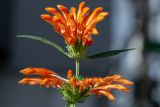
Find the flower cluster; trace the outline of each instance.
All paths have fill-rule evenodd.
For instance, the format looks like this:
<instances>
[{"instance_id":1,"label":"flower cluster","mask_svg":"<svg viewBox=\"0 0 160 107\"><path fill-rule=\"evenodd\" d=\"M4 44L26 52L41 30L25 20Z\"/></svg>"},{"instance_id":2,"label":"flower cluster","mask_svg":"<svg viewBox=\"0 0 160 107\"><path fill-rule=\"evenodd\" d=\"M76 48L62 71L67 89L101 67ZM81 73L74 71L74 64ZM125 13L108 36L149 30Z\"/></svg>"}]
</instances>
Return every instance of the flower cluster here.
<instances>
[{"instance_id":1,"label":"flower cluster","mask_svg":"<svg viewBox=\"0 0 160 107\"><path fill-rule=\"evenodd\" d=\"M68 9L64 6L59 4L57 6L59 10L55 9L57 8L49 7L45 8L46 11L53 15L46 14L42 14L41 17L43 20L49 23L54 27L55 31L62 35L65 41L68 52L65 51L62 47L51 41L41 37L35 36L22 35L17 37L23 37L31 39L40 41L44 43L52 46L59 50L62 53L70 58L74 58L76 63L76 70L75 75L74 77L73 72L72 70L68 70L67 74L67 78L64 78L58 75L57 73L47 69L43 68L26 68L20 71L23 74L28 76L33 75L37 77L27 78L25 78L19 81L19 84L24 84L44 86L48 88L50 87L57 88L59 91L63 96L63 98L66 102L67 106L65 107L75 107L77 103L81 103L84 102L87 97L91 95L95 94L99 96L103 95L107 97L108 99L113 100L116 98L111 94L111 89L114 89L126 92L129 92L129 89L126 87L134 84L130 81L126 79L119 75L107 76L102 78L100 77L82 78L80 75L79 65L80 61L82 58L87 59L93 59L107 57L119 54L119 53L131 50L134 50L132 49L116 50L103 52L93 55L89 56L85 56L85 52L86 48L92 44L93 40L93 39L92 35L96 35L99 34L99 33L96 27L96 24L104 19L108 14L108 12L104 12L102 7L95 8L93 11L90 11L90 8L85 6L85 2L81 2L78 9L74 8L76 7L71 7L71 9Z\"/></svg>"},{"instance_id":2,"label":"flower cluster","mask_svg":"<svg viewBox=\"0 0 160 107\"><path fill-rule=\"evenodd\" d=\"M96 27L96 24L104 19L105 16L108 15L108 12L103 12L102 13L103 9L102 7L99 7L90 12L89 13L90 9L89 7L85 7L85 2L81 2L77 11L75 7L71 7L70 11L69 9L68 9L64 6L59 4L57 6L60 11L60 12L54 8L53 7L49 7L45 8L46 11L54 15L55 16L52 16L48 14L42 14L41 17L44 20L54 26L55 31L62 35L64 38L66 43L71 46L75 46L77 42L80 45L87 46L91 45L91 44L93 41L92 34L97 35L98 33L98 31Z\"/></svg>"},{"instance_id":3,"label":"flower cluster","mask_svg":"<svg viewBox=\"0 0 160 107\"><path fill-rule=\"evenodd\" d=\"M27 68L20 71L20 72L25 75L38 75L41 77L39 78L25 78L19 81L20 84L38 85L42 86L58 88L59 89L66 89L66 88L64 84L69 84L72 88L74 90L79 90L76 92L80 94L86 90L88 91L85 94L85 96L88 96L93 94L97 94L98 96L103 95L110 99L110 100L114 100L116 98L111 94L110 90L113 89L120 90L125 92L129 92L129 89L124 85L133 85L133 82L131 82L126 79L125 79L119 75L108 76L101 78L93 77L95 78L83 78L79 80L73 76L73 74L72 70L68 70L67 77L67 79L63 78L56 73L47 69L43 68Z\"/></svg>"}]
</instances>

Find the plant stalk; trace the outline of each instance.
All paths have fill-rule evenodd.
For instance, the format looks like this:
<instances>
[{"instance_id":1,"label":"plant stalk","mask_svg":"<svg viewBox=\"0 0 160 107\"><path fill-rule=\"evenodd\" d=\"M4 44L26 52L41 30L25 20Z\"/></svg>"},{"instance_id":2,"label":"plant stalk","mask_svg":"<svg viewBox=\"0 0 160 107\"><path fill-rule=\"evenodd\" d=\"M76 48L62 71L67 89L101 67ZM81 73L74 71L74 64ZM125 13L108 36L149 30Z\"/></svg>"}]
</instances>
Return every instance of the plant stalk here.
<instances>
[{"instance_id":1,"label":"plant stalk","mask_svg":"<svg viewBox=\"0 0 160 107\"><path fill-rule=\"evenodd\" d=\"M80 64L80 60L78 59L76 59L76 78L79 78L79 72L80 66L79 68Z\"/></svg>"},{"instance_id":2,"label":"plant stalk","mask_svg":"<svg viewBox=\"0 0 160 107\"><path fill-rule=\"evenodd\" d=\"M76 107L76 104L67 104L66 107Z\"/></svg>"},{"instance_id":3,"label":"plant stalk","mask_svg":"<svg viewBox=\"0 0 160 107\"><path fill-rule=\"evenodd\" d=\"M76 107L76 104L70 104L70 107Z\"/></svg>"}]
</instances>

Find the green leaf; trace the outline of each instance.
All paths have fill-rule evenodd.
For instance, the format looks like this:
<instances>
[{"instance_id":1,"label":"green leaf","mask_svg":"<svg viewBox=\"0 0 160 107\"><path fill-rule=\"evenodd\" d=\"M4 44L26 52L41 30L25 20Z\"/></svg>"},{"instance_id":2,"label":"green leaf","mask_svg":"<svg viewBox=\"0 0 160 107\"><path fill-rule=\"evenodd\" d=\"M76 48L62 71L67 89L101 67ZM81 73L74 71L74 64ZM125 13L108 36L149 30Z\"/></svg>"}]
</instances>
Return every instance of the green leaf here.
<instances>
[{"instance_id":1,"label":"green leaf","mask_svg":"<svg viewBox=\"0 0 160 107\"><path fill-rule=\"evenodd\" d=\"M46 44L50 45L54 47L62 53L67 56L68 56L67 52L65 52L65 51L62 47L51 41L41 37L28 35L19 35L16 37L26 38L36 40Z\"/></svg>"},{"instance_id":2,"label":"green leaf","mask_svg":"<svg viewBox=\"0 0 160 107\"><path fill-rule=\"evenodd\" d=\"M88 56L84 59L94 59L101 58L108 57L120 54L120 53L132 50L136 49L134 48L130 49L126 49L120 50L113 50L99 53L98 53L94 55Z\"/></svg>"}]
</instances>

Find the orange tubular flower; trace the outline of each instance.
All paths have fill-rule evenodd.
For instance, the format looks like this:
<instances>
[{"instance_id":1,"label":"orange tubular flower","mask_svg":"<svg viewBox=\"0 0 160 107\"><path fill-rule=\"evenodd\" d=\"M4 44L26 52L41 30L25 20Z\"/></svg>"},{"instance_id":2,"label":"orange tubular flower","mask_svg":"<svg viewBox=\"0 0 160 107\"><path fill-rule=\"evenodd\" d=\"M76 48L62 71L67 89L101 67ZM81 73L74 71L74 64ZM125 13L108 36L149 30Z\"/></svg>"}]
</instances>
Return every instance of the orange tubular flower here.
<instances>
[{"instance_id":1,"label":"orange tubular flower","mask_svg":"<svg viewBox=\"0 0 160 107\"><path fill-rule=\"evenodd\" d=\"M27 68L22 70L19 72L25 75L39 75L42 77L38 78L25 78L19 81L19 84L25 84L34 85L38 85L42 86L51 87L60 88L66 80L62 78L59 76L58 75L58 74L54 72L44 68Z\"/></svg>"},{"instance_id":2,"label":"orange tubular flower","mask_svg":"<svg viewBox=\"0 0 160 107\"><path fill-rule=\"evenodd\" d=\"M99 33L96 27L96 24L104 19L108 14L108 12L102 12L103 10L102 6L95 9L91 12L89 12L90 8L89 7L85 7L85 2L81 2L77 11L75 7L71 7L70 11L69 9L68 9L64 6L59 4L57 7L60 11L60 12L54 8L52 7L46 7L45 10L55 16L52 16L48 14L42 14L41 17L43 20L49 23L53 26L54 26L55 31L57 32L64 37L66 43L71 46L75 46L76 41L78 41L78 44L85 46L90 46L93 41L92 34L95 35L99 34Z\"/></svg>"},{"instance_id":3,"label":"orange tubular flower","mask_svg":"<svg viewBox=\"0 0 160 107\"><path fill-rule=\"evenodd\" d=\"M84 92L84 90L89 89L87 93L86 92L86 96L94 94L100 95L98 96L102 95L106 96L108 99L113 100L116 98L111 94L110 90L112 89L121 90L119 91L129 92L129 89L124 85L133 85L133 82L128 81L128 80L123 78L119 75L109 76L107 76L103 78L84 78L81 80L76 79L73 75L73 74L72 70L68 70L67 77L67 79L65 79L61 77L56 73L52 71L48 70L44 68L27 68L20 71L20 72L25 75L39 75L42 77L38 78L25 78L19 81L20 84L38 85L42 86L58 88L59 89L63 88L67 89L64 87L64 83L65 83L69 84L72 88L74 90L78 89L79 90L78 93Z\"/></svg>"},{"instance_id":4,"label":"orange tubular flower","mask_svg":"<svg viewBox=\"0 0 160 107\"><path fill-rule=\"evenodd\" d=\"M128 81L128 80L123 78L119 75L115 75L113 76L107 76L103 78L85 78L82 80L77 80L76 78L72 77L69 81L69 82L73 88L75 88L79 87L80 89L80 91L82 91L89 88L91 90L86 94L90 95L95 94L99 95L103 95L107 97L108 99L113 100L116 98L111 94L110 90L112 89L121 90L119 91L129 92L129 89L123 85L133 85L133 82Z\"/></svg>"}]
</instances>

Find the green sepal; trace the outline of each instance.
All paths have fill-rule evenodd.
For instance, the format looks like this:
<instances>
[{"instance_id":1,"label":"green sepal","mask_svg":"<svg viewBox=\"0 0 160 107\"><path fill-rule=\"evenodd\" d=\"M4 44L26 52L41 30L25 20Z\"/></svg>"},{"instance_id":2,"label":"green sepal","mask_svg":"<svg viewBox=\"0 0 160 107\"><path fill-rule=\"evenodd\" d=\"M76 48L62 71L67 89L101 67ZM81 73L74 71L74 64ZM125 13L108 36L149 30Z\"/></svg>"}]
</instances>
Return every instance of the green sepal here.
<instances>
[{"instance_id":1,"label":"green sepal","mask_svg":"<svg viewBox=\"0 0 160 107\"><path fill-rule=\"evenodd\" d=\"M17 37L26 38L36 40L41 42L52 46L58 50L65 55L68 56L68 53L66 52L65 51L63 48L54 42L51 41L41 37L28 35L19 35L15 37Z\"/></svg>"},{"instance_id":2,"label":"green sepal","mask_svg":"<svg viewBox=\"0 0 160 107\"><path fill-rule=\"evenodd\" d=\"M67 104L71 104L82 103L85 101L86 97L88 97L88 95L86 95L89 91L89 89L86 89L80 92L79 88L74 89L70 84L66 83L64 83L62 88L60 89L59 90L60 94L64 95L63 96L64 101L65 100Z\"/></svg>"},{"instance_id":3,"label":"green sepal","mask_svg":"<svg viewBox=\"0 0 160 107\"><path fill-rule=\"evenodd\" d=\"M114 50L103 52L102 52L92 55L86 57L83 59L92 59L103 58L112 56L120 54L120 53L130 51L136 49L134 48L130 49L126 49L120 50Z\"/></svg>"}]
</instances>

